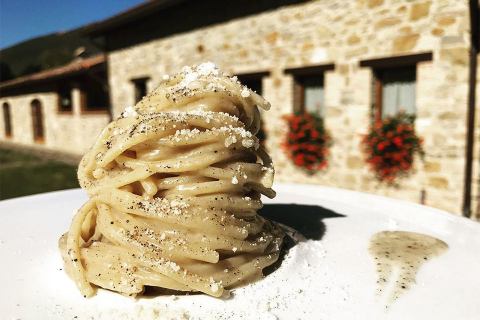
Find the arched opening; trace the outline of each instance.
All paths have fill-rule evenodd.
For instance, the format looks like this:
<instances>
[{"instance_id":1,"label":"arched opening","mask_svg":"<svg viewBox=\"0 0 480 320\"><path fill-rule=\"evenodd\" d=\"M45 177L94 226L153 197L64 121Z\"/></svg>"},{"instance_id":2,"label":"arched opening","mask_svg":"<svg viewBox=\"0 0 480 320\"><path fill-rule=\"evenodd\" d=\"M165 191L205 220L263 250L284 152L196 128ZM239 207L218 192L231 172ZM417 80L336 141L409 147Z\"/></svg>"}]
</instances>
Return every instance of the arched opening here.
<instances>
[{"instance_id":1,"label":"arched opening","mask_svg":"<svg viewBox=\"0 0 480 320\"><path fill-rule=\"evenodd\" d=\"M41 102L37 99L36 99L31 102L32 123L33 125L33 133L34 141L37 142L43 142L44 140L44 134L43 115Z\"/></svg>"},{"instance_id":2,"label":"arched opening","mask_svg":"<svg viewBox=\"0 0 480 320\"><path fill-rule=\"evenodd\" d=\"M12 132L11 115L10 105L6 102L2 105L3 112L4 124L4 128L5 136L8 138L12 136Z\"/></svg>"}]
</instances>

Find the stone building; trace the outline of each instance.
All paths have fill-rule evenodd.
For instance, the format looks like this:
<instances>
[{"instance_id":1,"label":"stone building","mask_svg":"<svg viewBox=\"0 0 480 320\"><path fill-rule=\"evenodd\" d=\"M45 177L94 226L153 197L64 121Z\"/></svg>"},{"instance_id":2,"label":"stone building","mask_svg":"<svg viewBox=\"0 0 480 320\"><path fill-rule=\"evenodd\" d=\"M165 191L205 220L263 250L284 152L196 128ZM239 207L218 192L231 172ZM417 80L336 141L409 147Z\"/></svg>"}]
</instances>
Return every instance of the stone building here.
<instances>
[{"instance_id":1,"label":"stone building","mask_svg":"<svg viewBox=\"0 0 480 320\"><path fill-rule=\"evenodd\" d=\"M428 0L396 1L392 0L234 1L207 0L203 1L148 1L128 11L86 27L85 32L91 37L104 39L112 115L117 116L126 106L133 105L146 93L159 84L163 75L175 72L185 65L197 64L204 61L212 61L264 95L273 107L264 118L266 145L275 162L277 181L313 183L379 194L425 204L461 214L464 200L465 163L473 160L472 199L473 216L478 215L480 144L476 142L473 159L466 159L467 116L469 76L470 23L468 1ZM424 138L425 160L416 162L414 173L394 187L378 183L365 164L360 145L361 136L366 133L375 113L380 109L384 115L399 112L398 101L402 101L402 107L416 115L416 131ZM280 145L286 134L286 125L282 119L283 115L304 109L321 114L333 138L329 168L312 176L295 167L282 152ZM3 93L0 103L10 102L13 112L27 114L28 102L17 102L25 106L15 110L16 99L29 102L34 97L30 94L11 97ZM102 126L108 120L105 114L99 117L89 133ZM78 112L73 113L79 123L94 121ZM45 139L47 147L63 148L67 145ZM27 134L17 142L32 143L31 133ZM477 116L475 141L479 141L480 120ZM46 122L47 127L55 127L55 115ZM69 150L81 152L84 147L69 145ZM77 139L83 133L72 130L71 139ZM21 126L21 116L15 116L14 125Z\"/></svg>"},{"instance_id":2,"label":"stone building","mask_svg":"<svg viewBox=\"0 0 480 320\"><path fill-rule=\"evenodd\" d=\"M34 147L51 149L76 154L84 153L91 145L100 131L110 120L109 107L108 84L106 77L105 57L103 55L84 59L80 59L65 66L14 79L0 84L0 104L2 108L2 121L0 121L1 141L26 145Z\"/></svg>"}]
</instances>

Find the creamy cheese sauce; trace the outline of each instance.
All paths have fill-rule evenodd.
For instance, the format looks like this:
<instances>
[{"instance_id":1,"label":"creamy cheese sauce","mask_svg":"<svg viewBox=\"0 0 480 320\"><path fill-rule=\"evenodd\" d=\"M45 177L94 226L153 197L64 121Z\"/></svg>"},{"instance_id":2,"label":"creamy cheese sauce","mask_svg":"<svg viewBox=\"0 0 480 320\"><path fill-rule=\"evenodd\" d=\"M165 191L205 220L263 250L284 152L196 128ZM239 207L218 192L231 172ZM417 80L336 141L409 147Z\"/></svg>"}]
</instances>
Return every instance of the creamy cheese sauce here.
<instances>
[{"instance_id":1,"label":"creamy cheese sauce","mask_svg":"<svg viewBox=\"0 0 480 320\"><path fill-rule=\"evenodd\" d=\"M377 284L377 295L383 295L390 284L393 287L387 301L387 307L415 284L415 278L420 266L434 257L440 255L448 249L448 245L443 241L433 237L424 234L402 231L382 231L374 235L371 240L369 248L369 252L374 258L378 275Z\"/></svg>"}]
</instances>

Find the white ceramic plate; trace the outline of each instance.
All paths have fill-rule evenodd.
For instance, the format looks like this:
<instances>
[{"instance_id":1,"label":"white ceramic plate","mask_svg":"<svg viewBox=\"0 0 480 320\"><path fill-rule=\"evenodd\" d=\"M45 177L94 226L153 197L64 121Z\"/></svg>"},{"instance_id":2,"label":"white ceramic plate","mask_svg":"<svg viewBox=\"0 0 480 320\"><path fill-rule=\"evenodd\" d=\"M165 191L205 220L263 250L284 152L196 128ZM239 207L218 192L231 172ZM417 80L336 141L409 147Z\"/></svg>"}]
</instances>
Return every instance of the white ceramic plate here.
<instances>
[{"instance_id":1,"label":"white ceramic plate","mask_svg":"<svg viewBox=\"0 0 480 320\"><path fill-rule=\"evenodd\" d=\"M292 248L287 258L278 270L257 283L235 290L232 299L220 300L203 295L150 297L134 300L102 289L91 299L84 299L64 272L61 259L57 249L57 239L66 230L75 211L87 198L82 190L61 191L0 202L0 280L0 318L5 319L183 319L418 319L480 319L480 224L431 208L381 197L344 190L304 185L280 184L276 186L278 195L274 201L267 201L266 214L275 217L285 224L299 229L310 239ZM382 298L375 295L376 276L373 260L368 251L369 238L375 233L384 230L403 230L423 233L443 240L450 246L447 252L423 265L418 273L416 285L387 309ZM293 203L300 205L277 205Z\"/></svg>"}]
</instances>

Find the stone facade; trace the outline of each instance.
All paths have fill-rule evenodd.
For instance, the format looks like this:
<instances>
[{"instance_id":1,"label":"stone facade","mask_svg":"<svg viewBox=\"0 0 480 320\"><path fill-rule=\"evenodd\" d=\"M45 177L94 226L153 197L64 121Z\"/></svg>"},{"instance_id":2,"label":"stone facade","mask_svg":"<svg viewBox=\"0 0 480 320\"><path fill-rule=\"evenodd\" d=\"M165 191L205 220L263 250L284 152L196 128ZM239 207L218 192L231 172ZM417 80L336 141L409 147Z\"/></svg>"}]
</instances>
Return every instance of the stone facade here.
<instances>
[{"instance_id":1,"label":"stone facade","mask_svg":"<svg viewBox=\"0 0 480 320\"><path fill-rule=\"evenodd\" d=\"M12 132L12 137L6 137L4 127L5 125L3 117L0 123L0 140L29 146L33 146L75 154L80 154L85 152L93 143L100 132L109 122L109 116L106 112L100 113L85 113L80 110L80 95L78 89L73 89L72 96L73 104L72 113L61 113L57 111L58 100L58 96L56 92L48 92L36 93L0 98L0 107L6 102L10 105ZM42 106L44 129L44 142L37 142L34 140L32 119L31 112L31 102L36 99L39 100Z\"/></svg>"},{"instance_id":2,"label":"stone facade","mask_svg":"<svg viewBox=\"0 0 480 320\"><path fill-rule=\"evenodd\" d=\"M469 25L467 1L400 1L374 0L352 1L324 0L285 7L274 11L238 19L226 23L171 36L110 52L108 56L110 85L114 114L118 114L128 105L134 104L133 87L129 79L150 76L149 88L155 88L163 74L175 72L182 66L210 60L233 74L263 71L269 71L270 75L263 79L263 94L273 105L265 120L268 148L273 157L277 171L277 181L316 183L378 194L418 202L424 189L426 204L459 214L461 210L464 171L468 73L468 41ZM417 161L415 173L400 182L399 187L387 187L376 182L365 164L359 145L361 136L367 132L372 101L372 69L358 66L360 60L387 57L432 51L433 61L417 63L417 113L416 130L425 139L426 161ZM293 77L284 73L286 68L335 63L335 70L325 72L325 122L334 139L329 169L310 176L294 167L279 148L287 129L280 116L293 111ZM476 156L474 177L478 177L479 144L474 152ZM474 187L474 199L478 199L478 178ZM480 123L477 119L477 138L480 131Z\"/></svg>"},{"instance_id":3,"label":"stone facade","mask_svg":"<svg viewBox=\"0 0 480 320\"><path fill-rule=\"evenodd\" d=\"M277 181L313 183L374 193L419 203L422 193L426 204L459 214L461 210L465 161L465 147L468 76L469 21L467 1L430 0L359 0L355 1L319 0L288 6L142 42L109 50L107 54L109 83L113 114L117 116L127 106L136 103L132 79L149 77L147 86L150 91L160 82L162 75L178 71L183 66L211 60L232 74L270 72L263 79L263 96L272 103L272 108L264 120L268 139L266 144L275 163ZM415 172L396 187L388 187L377 182L366 166L360 147L361 136L366 133L371 119L373 69L359 66L362 60L420 53L432 52L433 60L418 63L416 67L416 86L417 132L424 138L426 155L424 161L416 161ZM286 133L286 127L281 115L293 112L293 76L285 73L284 69L323 64L335 64L334 70L325 72L325 123L334 140L328 169L313 175L309 175L293 166L279 147ZM478 142L475 147L473 208L478 208L480 147ZM480 141L480 116L476 116L476 142ZM117 38L124 37L120 32Z\"/></svg>"}]
</instances>

